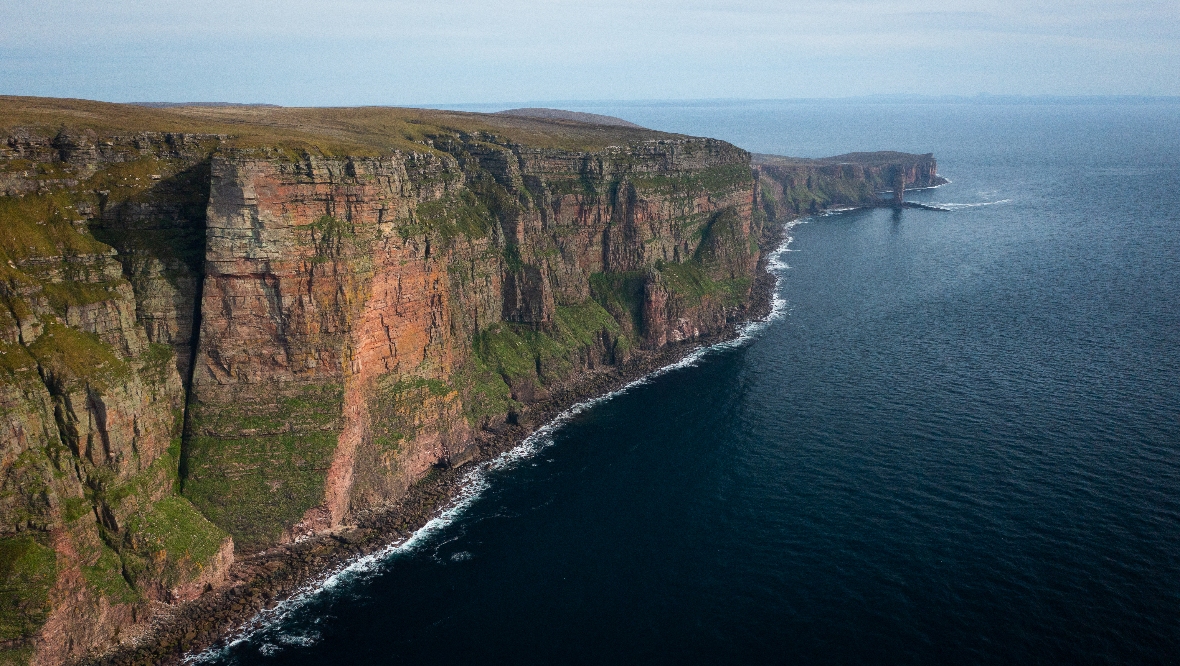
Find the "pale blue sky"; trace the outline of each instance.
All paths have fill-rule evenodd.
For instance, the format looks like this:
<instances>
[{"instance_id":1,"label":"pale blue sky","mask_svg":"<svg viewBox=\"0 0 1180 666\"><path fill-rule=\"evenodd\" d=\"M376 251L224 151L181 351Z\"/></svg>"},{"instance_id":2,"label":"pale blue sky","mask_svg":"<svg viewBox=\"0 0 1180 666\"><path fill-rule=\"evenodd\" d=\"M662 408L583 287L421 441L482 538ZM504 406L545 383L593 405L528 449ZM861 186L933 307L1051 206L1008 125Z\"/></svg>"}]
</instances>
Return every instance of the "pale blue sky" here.
<instances>
[{"instance_id":1,"label":"pale blue sky","mask_svg":"<svg viewBox=\"0 0 1180 666\"><path fill-rule=\"evenodd\" d=\"M1058 0L1004 2L996 0L812 0L711 2L704 0L509 0L482 3L349 0L328 3L305 0L132 0L126 1L0 0L0 94L63 96L119 101L195 101L267 102L287 105L432 104L545 100L841 97L893 93L931 94L1180 95L1180 1Z\"/></svg>"}]
</instances>

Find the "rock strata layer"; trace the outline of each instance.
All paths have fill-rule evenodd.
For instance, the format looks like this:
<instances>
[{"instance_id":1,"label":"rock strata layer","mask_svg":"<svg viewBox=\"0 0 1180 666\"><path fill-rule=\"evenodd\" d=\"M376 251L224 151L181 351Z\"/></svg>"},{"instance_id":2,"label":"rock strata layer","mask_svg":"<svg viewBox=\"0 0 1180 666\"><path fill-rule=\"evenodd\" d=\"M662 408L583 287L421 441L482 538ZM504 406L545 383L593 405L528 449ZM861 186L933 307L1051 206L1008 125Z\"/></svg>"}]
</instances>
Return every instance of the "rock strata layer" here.
<instances>
[{"instance_id":1,"label":"rock strata layer","mask_svg":"<svg viewBox=\"0 0 1180 666\"><path fill-rule=\"evenodd\" d=\"M191 107L160 109L34 98L0 98L0 303L0 655L16 663L55 664L80 661L133 636L163 611L188 613L234 595L272 551L369 524L370 534L433 473L487 454L487 444L581 388L694 340L716 337L746 314L767 231L776 221L828 206L876 204L882 191L938 184L933 157L897 154L849 156L821 162L758 158L722 141L569 120L387 109L285 109L274 107ZM207 628L179 638L173 647L209 639Z\"/></svg>"}]
</instances>

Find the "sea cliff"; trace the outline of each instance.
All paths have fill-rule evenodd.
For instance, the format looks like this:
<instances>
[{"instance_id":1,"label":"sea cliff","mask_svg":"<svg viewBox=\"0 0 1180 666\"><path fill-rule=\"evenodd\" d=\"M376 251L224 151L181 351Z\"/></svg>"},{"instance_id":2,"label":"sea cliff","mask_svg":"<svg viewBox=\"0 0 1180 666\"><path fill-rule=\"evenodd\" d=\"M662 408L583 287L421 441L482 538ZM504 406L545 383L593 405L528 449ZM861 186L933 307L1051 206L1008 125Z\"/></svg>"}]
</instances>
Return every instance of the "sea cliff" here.
<instances>
[{"instance_id":1,"label":"sea cliff","mask_svg":"<svg viewBox=\"0 0 1180 666\"><path fill-rule=\"evenodd\" d=\"M445 498L448 473L510 441L575 397L728 331L749 314L764 251L780 221L829 206L877 205L882 191L938 184L933 157L874 153L804 161L752 155L722 141L564 119L392 109L148 108L68 100L0 98L0 403L0 654L11 663L60 664L90 659L122 641L116 662L158 661L213 640L225 624L189 621L203 614L226 620L265 605L341 553L359 552L420 519Z\"/></svg>"}]
</instances>

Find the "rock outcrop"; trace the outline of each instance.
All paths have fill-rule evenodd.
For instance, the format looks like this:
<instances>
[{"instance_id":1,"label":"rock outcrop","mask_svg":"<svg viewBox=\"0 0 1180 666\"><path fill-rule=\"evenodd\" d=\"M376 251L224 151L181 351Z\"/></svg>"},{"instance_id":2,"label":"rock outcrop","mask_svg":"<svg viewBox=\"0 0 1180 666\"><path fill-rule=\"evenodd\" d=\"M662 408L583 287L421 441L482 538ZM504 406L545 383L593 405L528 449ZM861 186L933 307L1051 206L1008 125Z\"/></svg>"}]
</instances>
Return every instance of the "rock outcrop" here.
<instances>
[{"instance_id":1,"label":"rock outcrop","mask_svg":"<svg viewBox=\"0 0 1180 666\"><path fill-rule=\"evenodd\" d=\"M386 109L143 108L69 101L0 97L7 138L0 150L0 475L0 649L8 660L52 665L81 659L169 605L222 585L235 557L342 525L391 505L436 465L461 464L482 435L576 379L644 353L718 332L742 315L761 252L759 243L772 220L829 205L874 203L882 189L934 182L934 160L918 156L801 164L763 159L752 168L750 154L721 141L568 120Z\"/></svg>"}]
</instances>

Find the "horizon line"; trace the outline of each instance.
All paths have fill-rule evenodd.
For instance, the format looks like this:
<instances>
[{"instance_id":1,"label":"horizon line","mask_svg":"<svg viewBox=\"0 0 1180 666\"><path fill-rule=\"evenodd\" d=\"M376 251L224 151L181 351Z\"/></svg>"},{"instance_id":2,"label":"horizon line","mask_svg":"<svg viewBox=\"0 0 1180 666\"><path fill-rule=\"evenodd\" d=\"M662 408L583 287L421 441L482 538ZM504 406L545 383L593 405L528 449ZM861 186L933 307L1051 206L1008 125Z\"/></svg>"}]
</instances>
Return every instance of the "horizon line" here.
<instances>
[{"instance_id":1,"label":"horizon line","mask_svg":"<svg viewBox=\"0 0 1180 666\"><path fill-rule=\"evenodd\" d=\"M528 108L543 105L563 104L583 106L613 105L620 106L656 106L779 103L893 103L902 102L925 103L976 103L993 104L1016 103L1138 103L1142 104L1163 103L1180 103L1180 95L1100 94L1082 95L1040 94L996 94L990 93L956 94L885 93L879 94L833 97L741 97L594 99L559 98L506 101L425 102L421 103L290 105L270 102L210 101L189 100L183 101L127 101L89 100L85 98L26 95L11 95L15 97L39 97L43 99L71 99L162 108L181 106L245 106L291 108L414 108L437 110L463 110L474 107Z\"/></svg>"}]
</instances>

